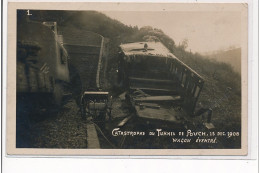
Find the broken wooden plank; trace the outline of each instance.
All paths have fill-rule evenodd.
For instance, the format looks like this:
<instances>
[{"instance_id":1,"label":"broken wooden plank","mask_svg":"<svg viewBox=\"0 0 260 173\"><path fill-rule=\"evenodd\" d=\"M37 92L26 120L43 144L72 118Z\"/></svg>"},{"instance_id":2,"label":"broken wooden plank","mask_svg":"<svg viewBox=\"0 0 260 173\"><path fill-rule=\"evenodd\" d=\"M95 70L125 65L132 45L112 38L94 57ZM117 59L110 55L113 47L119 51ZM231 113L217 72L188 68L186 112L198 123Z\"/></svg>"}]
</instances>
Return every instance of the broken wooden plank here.
<instances>
[{"instance_id":1,"label":"broken wooden plank","mask_svg":"<svg viewBox=\"0 0 260 173\"><path fill-rule=\"evenodd\" d=\"M142 109L138 106L137 105L135 106L136 112L138 117L149 120L160 121L174 122L176 123L182 121L175 118L178 116L182 116L183 112L177 111L176 111L173 109L167 109L163 108L157 109L148 108Z\"/></svg>"},{"instance_id":2,"label":"broken wooden plank","mask_svg":"<svg viewBox=\"0 0 260 173\"><path fill-rule=\"evenodd\" d=\"M143 78L129 77L130 82L131 81L140 82L145 82L160 83L172 84L177 83L175 81L171 80L165 80L157 79Z\"/></svg>"},{"instance_id":3,"label":"broken wooden plank","mask_svg":"<svg viewBox=\"0 0 260 173\"><path fill-rule=\"evenodd\" d=\"M152 103L142 103L138 105L141 107L145 107L149 108L160 109L160 105Z\"/></svg>"},{"instance_id":4,"label":"broken wooden plank","mask_svg":"<svg viewBox=\"0 0 260 173\"><path fill-rule=\"evenodd\" d=\"M126 92L123 92L123 93L119 95L120 100L125 100L125 98Z\"/></svg>"},{"instance_id":5,"label":"broken wooden plank","mask_svg":"<svg viewBox=\"0 0 260 173\"><path fill-rule=\"evenodd\" d=\"M178 90L174 89L176 90L172 89L168 89L156 88L142 87L136 87L132 86L131 85L130 90L136 90L137 89L145 91L149 91L153 92L151 91L160 92L165 92L166 93L175 92Z\"/></svg>"},{"instance_id":6,"label":"broken wooden plank","mask_svg":"<svg viewBox=\"0 0 260 173\"><path fill-rule=\"evenodd\" d=\"M147 102L152 101L176 101L181 99L181 97L179 96L148 96L150 97L146 97L134 98L134 101L140 101L138 102L145 101L149 101Z\"/></svg>"},{"instance_id":7,"label":"broken wooden plank","mask_svg":"<svg viewBox=\"0 0 260 173\"><path fill-rule=\"evenodd\" d=\"M216 127L211 123L204 123L204 126L209 130L214 129Z\"/></svg>"},{"instance_id":8,"label":"broken wooden plank","mask_svg":"<svg viewBox=\"0 0 260 173\"><path fill-rule=\"evenodd\" d=\"M133 116L129 116L125 118L118 124L118 127L121 127L125 125L132 117Z\"/></svg>"}]
</instances>

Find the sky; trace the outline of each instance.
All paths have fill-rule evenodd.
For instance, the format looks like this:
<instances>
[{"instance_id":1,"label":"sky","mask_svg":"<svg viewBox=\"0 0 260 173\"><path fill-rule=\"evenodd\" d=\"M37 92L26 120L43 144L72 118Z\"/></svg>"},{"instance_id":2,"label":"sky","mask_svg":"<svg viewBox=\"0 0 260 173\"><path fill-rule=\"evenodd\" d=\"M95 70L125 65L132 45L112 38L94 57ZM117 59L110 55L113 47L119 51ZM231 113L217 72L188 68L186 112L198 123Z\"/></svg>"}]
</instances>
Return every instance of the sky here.
<instances>
[{"instance_id":1,"label":"sky","mask_svg":"<svg viewBox=\"0 0 260 173\"><path fill-rule=\"evenodd\" d=\"M142 27L145 26L151 26L160 29L174 40L177 45L183 41L184 39L188 39L188 47L187 49L193 52L197 52L202 53L214 51L222 49L227 49L230 47L240 47L241 41L241 17L239 12L229 12L225 11L219 12L209 12L205 11L201 12L188 12L160 11L153 12L131 11L106 11L101 13L103 13L110 17L119 21L127 25Z\"/></svg>"}]
</instances>

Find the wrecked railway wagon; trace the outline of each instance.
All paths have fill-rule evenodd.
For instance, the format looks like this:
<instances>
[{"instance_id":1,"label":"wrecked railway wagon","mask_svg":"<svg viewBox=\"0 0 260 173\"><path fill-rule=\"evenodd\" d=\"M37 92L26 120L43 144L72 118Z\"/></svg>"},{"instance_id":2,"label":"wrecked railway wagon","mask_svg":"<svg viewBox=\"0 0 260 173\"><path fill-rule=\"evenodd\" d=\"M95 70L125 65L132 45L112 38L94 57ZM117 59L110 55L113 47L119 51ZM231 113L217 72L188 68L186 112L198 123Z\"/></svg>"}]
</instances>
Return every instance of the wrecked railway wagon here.
<instances>
[{"instance_id":1,"label":"wrecked railway wagon","mask_svg":"<svg viewBox=\"0 0 260 173\"><path fill-rule=\"evenodd\" d=\"M148 122L153 121L159 122L161 121L171 123L182 124L186 122L192 121L192 118L198 115L206 115L207 117L204 124L209 128L213 126L210 122L212 111L209 109L203 107L197 111L196 106L200 93L203 87L204 81L202 77L172 54L161 42L138 42L136 43L120 44L121 53L120 51L119 74L119 81L122 87L127 89L126 99L133 107L139 119L142 119Z\"/></svg>"},{"instance_id":2,"label":"wrecked railway wagon","mask_svg":"<svg viewBox=\"0 0 260 173\"><path fill-rule=\"evenodd\" d=\"M67 52L60 41L61 35L58 35L56 22L42 22L31 21L28 16L25 15L25 11L18 11L17 30L17 83L16 87L17 93L17 104L18 108L25 105L32 108L48 106L47 104L52 105L50 104L60 105L62 100L64 85L69 82L69 73L67 60L68 56Z\"/></svg>"}]
</instances>

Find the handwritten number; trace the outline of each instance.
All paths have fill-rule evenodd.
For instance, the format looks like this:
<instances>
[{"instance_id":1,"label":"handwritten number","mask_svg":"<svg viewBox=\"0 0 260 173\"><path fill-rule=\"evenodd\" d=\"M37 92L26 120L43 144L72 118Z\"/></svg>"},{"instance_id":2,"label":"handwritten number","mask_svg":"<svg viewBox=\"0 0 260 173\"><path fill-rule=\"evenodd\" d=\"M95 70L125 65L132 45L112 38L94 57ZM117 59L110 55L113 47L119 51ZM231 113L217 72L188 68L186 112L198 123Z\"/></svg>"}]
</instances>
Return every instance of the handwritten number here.
<instances>
[{"instance_id":1,"label":"handwritten number","mask_svg":"<svg viewBox=\"0 0 260 173\"><path fill-rule=\"evenodd\" d=\"M31 15L33 14L30 14L30 10L27 10L27 14L28 16Z\"/></svg>"}]
</instances>

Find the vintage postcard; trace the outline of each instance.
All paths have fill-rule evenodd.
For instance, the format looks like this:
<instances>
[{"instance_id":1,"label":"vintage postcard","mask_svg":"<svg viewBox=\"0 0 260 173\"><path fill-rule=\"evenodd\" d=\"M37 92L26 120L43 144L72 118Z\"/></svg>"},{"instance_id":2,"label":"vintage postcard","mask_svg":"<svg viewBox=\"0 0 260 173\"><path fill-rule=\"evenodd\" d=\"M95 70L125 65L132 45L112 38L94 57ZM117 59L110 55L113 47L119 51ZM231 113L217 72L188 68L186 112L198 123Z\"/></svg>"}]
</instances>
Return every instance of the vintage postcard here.
<instances>
[{"instance_id":1,"label":"vintage postcard","mask_svg":"<svg viewBox=\"0 0 260 173\"><path fill-rule=\"evenodd\" d=\"M27 3L9 2L8 7L8 40L7 123L7 155L73 155L77 156L102 155L171 155L247 155L248 151L247 127L248 115L247 103L248 71L247 67L248 51L248 11L247 4L237 3L139 3L78 3Z\"/></svg>"}]
</instances>

